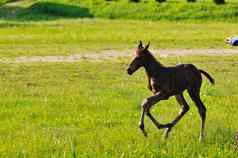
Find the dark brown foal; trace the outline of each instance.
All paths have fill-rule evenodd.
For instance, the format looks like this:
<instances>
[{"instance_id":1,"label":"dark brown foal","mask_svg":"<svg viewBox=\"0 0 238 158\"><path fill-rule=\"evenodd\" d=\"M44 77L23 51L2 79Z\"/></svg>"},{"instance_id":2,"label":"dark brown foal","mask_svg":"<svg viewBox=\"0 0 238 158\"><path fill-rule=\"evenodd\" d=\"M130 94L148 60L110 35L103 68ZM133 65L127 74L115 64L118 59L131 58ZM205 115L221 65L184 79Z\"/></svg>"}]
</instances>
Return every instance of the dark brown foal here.
<instances>
[{"instance_id":1,"label":"dark brown foal","mask_svg":"<svg viewBox=\"0 0 238 158\"><path fill-rule=\"evenodd\" d=\"M144 67L148 78L148 88L153 92L152 96L145 99L142 104L142 111L139 126L145 136L148 136L144 128L144 116L147 115L152 121L158 129L166 129L165 134L165 138L167 138L171 130L179 121L189 109L189 107L183 95L183 91L187 90L190 96L194 102L198 109L201 118L201 122L200 141L202 141L204 137L204 132L206 116L206 109L203 103L200 98L200 90L202 82L202 74L206 76L213 85L215 80L206 72L202 70L198 69L192 64L181 64L174 67L166 67L159 63L149 51L149 44L143 47L141 40L135 52L135 56L127 70L128 74L131 75L137 70L141 67ZM150 112L150 108L155 104L161 100L167 100L170 96L175 96L177 101L181 107L181 110L177 117L171 122L167 124L160 124L153 116Z\"/></svg>"}]
</instances>

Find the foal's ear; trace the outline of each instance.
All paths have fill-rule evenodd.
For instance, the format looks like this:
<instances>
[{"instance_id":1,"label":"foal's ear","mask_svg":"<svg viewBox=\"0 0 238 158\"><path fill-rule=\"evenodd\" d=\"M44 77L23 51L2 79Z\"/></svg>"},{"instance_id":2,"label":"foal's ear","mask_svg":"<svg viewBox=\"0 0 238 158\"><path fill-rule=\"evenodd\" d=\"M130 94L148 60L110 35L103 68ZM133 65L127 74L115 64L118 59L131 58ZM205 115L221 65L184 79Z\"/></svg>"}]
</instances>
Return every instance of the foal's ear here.
<instances>
[{"instance_id":1,"label":"foal's ear","mask_svg":"<svg viewBox=\"0 0 238 158\"><path fill-rule=\"evenodd\" d=\"M138 47L139 49L143 48L143 45L141 40L140 39Z\"/></svg>"},{"instance_id":2,"label":"foal's ear","mask_svg":"<svg viewBox=\"0 0 238 158\"><path fill-rule=\"evenodd\" d=\"M150 40L146 46L145 45L145 50L149 50L148 49L150 45Z\"/></svg>"}]
</instances>

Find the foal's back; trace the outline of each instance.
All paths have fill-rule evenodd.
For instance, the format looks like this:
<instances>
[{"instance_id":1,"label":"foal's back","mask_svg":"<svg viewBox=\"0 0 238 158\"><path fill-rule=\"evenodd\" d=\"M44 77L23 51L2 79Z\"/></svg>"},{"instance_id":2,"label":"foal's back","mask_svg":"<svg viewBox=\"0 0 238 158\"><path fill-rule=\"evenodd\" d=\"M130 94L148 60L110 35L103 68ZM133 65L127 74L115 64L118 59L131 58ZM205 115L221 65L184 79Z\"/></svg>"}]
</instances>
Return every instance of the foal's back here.
<instances>
[{"instance_id":1,"label":"foal's back","mask_svg":"<svg viewBox=\"0 0 238 158\"><path fill-rule=\"evenodd\" d=\"M157 87L157 91L161 91L165 92L169 95L174 95L179 94L185 90L196 85L196 86L200 86L201 84L202 79L201 75L199 71L194 65L190 64L181 64L171 67L164 67L159 70L158 74L155 79L151 79L157 84L152 85Z\"/></svg>"}]
</instances>

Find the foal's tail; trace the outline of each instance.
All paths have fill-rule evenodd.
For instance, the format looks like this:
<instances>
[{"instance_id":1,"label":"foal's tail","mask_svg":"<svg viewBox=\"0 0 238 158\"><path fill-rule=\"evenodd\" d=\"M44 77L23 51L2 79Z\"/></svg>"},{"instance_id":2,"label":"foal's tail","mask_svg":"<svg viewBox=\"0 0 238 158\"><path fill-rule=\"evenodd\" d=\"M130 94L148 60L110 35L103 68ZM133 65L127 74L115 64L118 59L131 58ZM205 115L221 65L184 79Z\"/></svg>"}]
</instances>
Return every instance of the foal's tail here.
<instances>
[{"instance_id":1,"label":"foal's tail","mask_svg":"<svg viewBox=\"0 0 238 158\"><path fill-rule=\"evenodd\" d=\"M212 84L215 84L215 81L207 72L200 69L199 68L199 72L206 76Z\"/></svg>"}]
</instances>

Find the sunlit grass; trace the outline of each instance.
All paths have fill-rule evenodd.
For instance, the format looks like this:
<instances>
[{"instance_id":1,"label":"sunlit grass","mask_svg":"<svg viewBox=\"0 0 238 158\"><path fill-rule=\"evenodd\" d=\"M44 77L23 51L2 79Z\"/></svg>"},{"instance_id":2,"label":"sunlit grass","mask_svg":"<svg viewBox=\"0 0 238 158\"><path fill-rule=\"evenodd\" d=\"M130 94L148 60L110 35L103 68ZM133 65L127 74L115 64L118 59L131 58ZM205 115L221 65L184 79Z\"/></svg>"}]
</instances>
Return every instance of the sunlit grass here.
<instances>
[{"instance_id":1,"label":"sunlit grass","mask_svg":"<svg viewBox=\"0 0 238 158\"><path fill-rule=\"evenodd\" d=\"M160 59L163 64L174 65L178 63L193 63L197 66L209 72L216 80L216 85L212 86L205 78L200 96L208 109L206 131L206 141L200 145L198 141L200 122L197 110L191 100L186 96L191 109L174 129L170 138L165 142L162 137L163 132L155 128L149 119L145 120L146 129L150 134L146 140L139 131L138 124L140 113L140 103L143 99L151 94L146 87L146 78L143 70L138 71L134 76L130 77L125 72L129 59L124 59L94 63L86 61L72 64L61 63L57 64L44 63L14 64L1 64L0 95L1 99L0 122L0 143L1 157L116 157L229 157L237 157L232 147L233 135L237 129L237 118L238 86L237 75L238 68L236 55L229 57L184 57ZM162 101L153 108L152 113L163 123L171 121L179 111L179 106L173 97L167 101Z\"/></svg>"},{"instance_id":2,"label":"sunlit grass","mask_svg":"<svg viewBox=\"0 0 238 158\"><path fill-rule=\"evenodd\" d=\"M62 55L79 54L87 52L99 52L103 50L113 49L120 50L134 49L139 40L147 41L151 41L153 49L164 48L230 48L223 42L226 37L238 34L238 30L236 29L236 23L212 22L160 22L138 21L106 20L91 20L87 19L83 20L60 20L45 22L20 22L0 21L0 57L10 57L26 55Z\"/></svg>"},{"instance_id":3,"label":"sunlit grass","mask_svg":"<svg viewBox=\"0 0 238 158\"><path fill-rule=\"evenodd\" d=\"M211 0L200 0L194 3L189 3L185 0L168 0L164 3L158 3L154 0L141 0L140 3L133 3L126 0L112 0L110 1L104 0L39 0L35 1L31 0L25 0L11 3L7 3L6 5L0 6L0 18L19 21L23 20L30 21L52 20L62 18L68 18L87 17L94 18L117 19L126 19L149 20L183 21L227 21L231 21L235 22L238 20L237 15L237 1L233 0L226 0L226 5L217 5Z\"/></svg>"}]
</instances>

